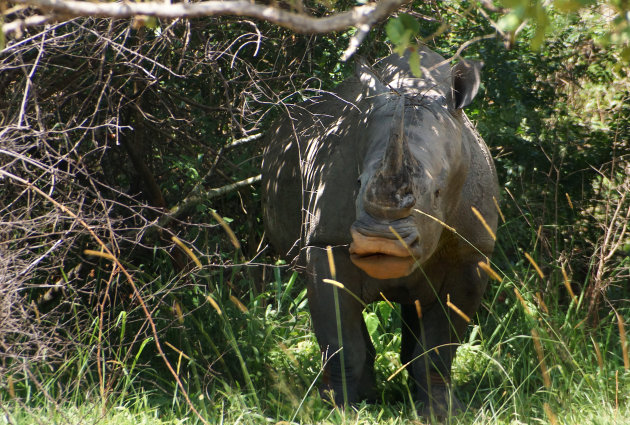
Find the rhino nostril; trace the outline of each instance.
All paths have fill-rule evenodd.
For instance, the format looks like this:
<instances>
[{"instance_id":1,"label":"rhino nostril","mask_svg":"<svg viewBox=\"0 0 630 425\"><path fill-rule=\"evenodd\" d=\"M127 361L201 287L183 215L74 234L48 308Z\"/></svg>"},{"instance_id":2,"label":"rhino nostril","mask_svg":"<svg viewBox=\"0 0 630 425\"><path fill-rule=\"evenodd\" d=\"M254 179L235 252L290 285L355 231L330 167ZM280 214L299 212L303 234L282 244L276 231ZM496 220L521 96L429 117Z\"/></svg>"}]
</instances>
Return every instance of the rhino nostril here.
<instances>
[{"instance_id":1,"label":"rhino nostril","mask_svg":"<svg viewBox=\"0 0 630 425\"><path fill-rule=\"evenodd\" d=\"M399 205L401 209L408 209L412 208L415 204L416 200L414 195L410 193L403 195L400 200Z\"/></svg>"}]
</instances>

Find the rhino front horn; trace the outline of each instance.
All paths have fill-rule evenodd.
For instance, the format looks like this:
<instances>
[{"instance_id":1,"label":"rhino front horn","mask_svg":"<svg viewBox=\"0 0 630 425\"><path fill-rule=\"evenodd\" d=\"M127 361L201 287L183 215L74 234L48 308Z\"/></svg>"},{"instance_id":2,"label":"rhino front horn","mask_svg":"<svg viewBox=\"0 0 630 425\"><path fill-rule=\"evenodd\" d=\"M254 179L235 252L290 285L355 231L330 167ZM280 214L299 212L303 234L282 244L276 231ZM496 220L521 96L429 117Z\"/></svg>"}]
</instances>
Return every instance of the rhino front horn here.
<instances>
[{"instance_id":1,"label":"rhino front horn","mask_svg":"<svg viewBox=\"0 0 630 425\"><path fill-rule=\"evenodd\" d=\"M416 202L412 187L413 186L411 172L413 167L411 157L405 136L405 125L404 120L405 98L401 95L393 116L388 143L381 164L369 181L365 192L364 203L365 210L373 217L387 219L397 219L409 216Z\"/></svg>"}]
</instances>

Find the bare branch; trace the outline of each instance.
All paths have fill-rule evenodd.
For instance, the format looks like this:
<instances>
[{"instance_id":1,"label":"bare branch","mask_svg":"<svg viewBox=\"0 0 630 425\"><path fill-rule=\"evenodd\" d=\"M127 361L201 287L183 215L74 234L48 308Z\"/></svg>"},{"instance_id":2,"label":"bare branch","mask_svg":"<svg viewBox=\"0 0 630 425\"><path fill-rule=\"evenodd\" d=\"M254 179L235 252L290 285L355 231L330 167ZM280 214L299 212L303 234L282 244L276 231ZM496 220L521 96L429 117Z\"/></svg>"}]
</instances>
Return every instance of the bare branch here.
<instances>
[{"instance_id":1,"label":"bare branch","mask_svg":"<svg viewBox=\"0 0 630 425\"><path fill-rule=\"evenodd\" d=\"M158 223L158 227L163 227L173 219L178 217L183 213L192 207L198 204L213 198L224 195L243 187L259 182L261 179L261 174L230 184L218 188L214 188L207 191L203 191L198 188L188 197L183 200L178 204L170 209L168 215L163 216Z\"/></svg>"},{"instance_id":2,"label":"bare branch","mask_svg":"<svg viewBox=\"0 0 630 425\"><path fill-rule=\"evenodd\" d=\"M22 19L13 21L2 25L2 32L7 35L14 33L20 34L25 28L35 26L41 25L45 24L54 19L52 16L44 15L37 15Z\"/></svg>"},{"instance_id":3,"label":"bare branch","mask_svg":"<svg viewBox=\"0 0 630 425\"><path fill-rule=\"evenodd\" d=\"M95 2L68 0L15 0L15 3L36 7L66 18L84 16L97 17L128 18L138 16L150 16L169 19L180 18L189 18L209 16L244 16L267 21L300 33L325 33L344 30L350 27L361 27L365 25L371 25L377 21L386 17L409 0L385 0L355 7L347 11L320 18L303 14L280 9L276 7L258 4L246 0L226 1L213 0L189 3L141 2L142 3L122 2ZM24 26L31 22L22 21L19 25ZM15 24L8 29L15 32Z\"/></svg>"}]
</instances>

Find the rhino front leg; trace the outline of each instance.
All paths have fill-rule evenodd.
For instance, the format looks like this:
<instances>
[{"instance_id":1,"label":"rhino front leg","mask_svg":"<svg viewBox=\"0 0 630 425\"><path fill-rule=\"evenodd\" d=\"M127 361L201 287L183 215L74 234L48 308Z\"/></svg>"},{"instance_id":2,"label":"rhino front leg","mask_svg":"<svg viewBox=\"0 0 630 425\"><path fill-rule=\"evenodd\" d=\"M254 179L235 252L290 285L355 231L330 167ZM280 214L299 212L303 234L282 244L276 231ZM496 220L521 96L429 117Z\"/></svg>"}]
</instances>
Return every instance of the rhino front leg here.
<instances>
[{"instance_id":1,"label":"rhino front leg","mask_svg":"<svg viewBox=\"0 0 630 425\"><path fill-rule=\"evenodd\" d=\"M419 320L414 305L403 306L403 319L406 325L403 335L401 359L404 363L411 362L408 368L415 391L421 414L427 417L434 416L444 418L465 408L452 392L450 381L452 363L457 347L468 325L465 319L447 306L447 299L469 317L473 317L479 306L487 283L487 277L476 265L483 259L479 258L462 265L450 265L440 292L440 300L422 310L422 318Z\"/></svg>"},{"instance_id":2,"label":"rhino front leg","mask_svg":"<svg viewBox=\"0 0 630 425\"><path fill-rule=\"evenodd\" d=\"M362 315L363 305L346 291L323 281L332 278L327 254L324 249L312 247L307 250L308 278L308 298L314 330L324 357L325 367L322 391L333 390L335 404L342 405L346 402L353 403L374 398L374 366L375 350L372 344ZM360 297L361 274L350 261L347 247L333 248L333 254L337 280L356 295ZM335 291L337 294L338 312L335 303ZM337 330L341 329L341 341Z\"/></svg>"}]
</instances>

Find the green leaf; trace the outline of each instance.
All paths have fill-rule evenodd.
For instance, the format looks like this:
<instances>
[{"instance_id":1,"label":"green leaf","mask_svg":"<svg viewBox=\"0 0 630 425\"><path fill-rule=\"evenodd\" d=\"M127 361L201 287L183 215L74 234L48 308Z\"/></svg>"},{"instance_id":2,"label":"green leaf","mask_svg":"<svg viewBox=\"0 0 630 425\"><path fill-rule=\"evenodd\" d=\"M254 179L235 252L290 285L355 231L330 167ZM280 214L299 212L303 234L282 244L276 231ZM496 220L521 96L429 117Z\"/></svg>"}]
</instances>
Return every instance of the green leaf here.
<instances>
[{"instance_id":1,"label":"green leaf","mask_svg":"<svg viewBox=\"0 0 630 425\"><path fill-rule=\"evenodd\" d=\"M376 332L378 328L379 324L379 320L377 316L374 312L370 312L368 313L364 313L364 318L368 332L372 338L374 341L378 336Z\"/></svg>"},{"instance_id":2,"label":"green leaf","mask_svg":"<svg viewBox=\"0 0 630 425\"><path fill-rule=\"evenodd\" d=\"M502 6L512 9L519 8L524 8L528 6L529 2L529 0L501 0L500 2Z\"/></svg>"},{"instance_id":3,"label":"green leaf","mask_svg":"<svg viewBox=\"0 0 630 425\"><path fill-rule=\"evenodd\" d=\"M420 30L420 25L416 19L409 15L405 14L401 14L396 18L391 18L386 25L385 30L389 39L395 46L395 51L399 53L402 56L404 52L410 45L411 40L419 34Z\"/></svg>"},{"instance_id":4,"label":"green leaf","mask_svg":"<svg viewBox=\"0 0 630 425\"><path fill-rule=\"evenodd\" d=\"M399 19L403 26L406 30L410 30L412 32L412 36L416 36L419 34L420 30L420 25L418 21L413 17L411 15L405 14L400 14L398 19Z\"/></svg>"},{"instance_id":5,"label":"green leaf","mask_svg":"<svg viewBox=\"0 0 630 425\"><path fill-rule=\"evenodd\" d=\"M389 303L385 302L382 302L378 303L378 308L383 324L385 324L389 319L391 315L392 310L393 310L392 306Z\"/></svg>"},{"instance_id":6,"label":"green leaf","mask_svg":"<svg viewBox=\"0 0 630 425\"><path fill-rule=\"evenodd\" d=\"M400 19L396 18L391 18L386 25L385 29L387 36L391 42L395 44L399 44L405 32L405 28Z\"/></svg>"},{"instance_id":7,"label":"green leaf","mask_svg":"<svg viewBox=\"0 0 630 425\"><path fill-rule=\"evenodd\" d=\"M409 59L409 63L410 69L413 75L419 78L423 75L422 74L420 63L420 57L417 46L413 44L413 49L411 52Z\"/></svg>"},{"instance_id":8,"label":"green leaf","mask_svg":"<svg viewBox=\"0 0 630 425\"><path fill-rule=\"evenodd\" d=\"M513 11L508 14L500 18L497 23L500 29L508 32L516 30L523 20L519 16L519 14Z\"/></svg>"},{"instance_id":9,"label":"green leaf","mask_svg":"<svg viewBox=\"0 0 630 425\"><path fill-rule=\"evenodd\" d=\"M534 50L540 50L541 47L544 41L547 28L548 28L549 20L547 13L541 3L537 4L535 9L536 29L533 37L531 41L531 48Z\"/></svg>"}]
</instances>

